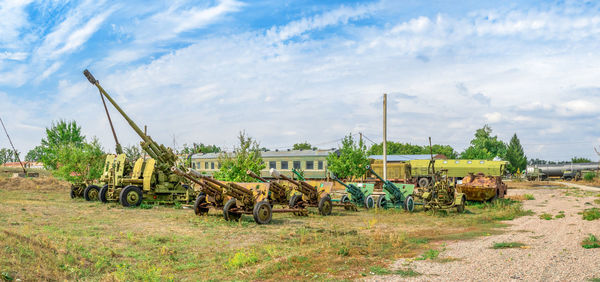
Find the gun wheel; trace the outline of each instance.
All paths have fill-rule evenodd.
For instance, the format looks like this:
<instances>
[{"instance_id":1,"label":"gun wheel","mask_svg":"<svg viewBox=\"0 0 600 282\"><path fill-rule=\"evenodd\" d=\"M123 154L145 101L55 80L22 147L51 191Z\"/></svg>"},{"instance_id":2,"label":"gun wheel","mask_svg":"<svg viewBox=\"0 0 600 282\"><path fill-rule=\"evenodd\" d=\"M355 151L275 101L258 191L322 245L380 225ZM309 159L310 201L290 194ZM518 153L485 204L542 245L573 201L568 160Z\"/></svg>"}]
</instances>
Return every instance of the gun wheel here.
<instances>
[{"instance_id":1,"label":"gun wheel","mask_svg":"<svg viewBox=\"0 0 600 282\"><path fill-rule=\"evenodd\" d=\"M76 196L75 191L76 187L73 185L72 184L70 191L70 195L71 199L74 199Z\"/></svg>"},{"instance_id":2,"label":"gun wheel","mask_svg":"<svg viewBox=\"0 0 600 282\"><path fill-rule=\"evenodd\" d=\"M348 196L346 195L342 195L342 197L340 199L340 203L344 204L344 209L346 210L350 210L351 208L352 207L348 204L350 204L350 200Z\"/></svg>"},{"instance_id":3,"label":"gun wheel","mask_svg":"<svg viewBox=\"0 0 600 282\"><path fill-rule=\"evenodd\" d=\"M409 212L413 212L414 210L414 201L413 197L409 195L409 196L406 197L404 203L404 209Z\"/></svg>"},{"instance_id":4,"label":"gun wheel","mask_svg":"<svg viewBox=\"0 0 600 282\"><path fill-rule=\"evenodd\" d=\"M95 185L89 185L84 191L84 197L86 201L93 201L98 200L98 197L99 187Z\"/></svg>"},{"instance_id":5,"label":"gun wheel","mask_svg":"<svg viewBox=\"0 0 600 282\"><path fill-rule=\"evenodd\" d=\"M120 202L122 206L126 207L135 206L133 207L138 206L141 204L143 195L141 190L138 186L128 185L121 190L119 197L119 202Z\"/></svg>"},{"instance_id":6,"label":"gun wheel","mask_svg":"<svg viewBox=\"0 0 600 282\"><path fill-rule=\"evenodd\" d=\"M232 198L233 199L228 200L225 205L223 209L223 212L225 220L230 221L239 221L242 215L242 214L234 211L237 209L236 199Z\"/></svg>"},{"instance_id":7,"label":"gun wheel","mask_svg":"<svg viewBox=\"0 0 600 282\"><path fill-rule=\"evenodd\" d=\"M384 195L381 195L378 199L377 204L377 208L380 209L386 209L388 208L387 204L387 200Z\"/></svg>"},{"instance_id":8,"label":"gun wheel","mask_svg":"<svg viewBox=\"0 0 600 282\"><path fill-rule=\"evenodd\" d=\"M290 199L289 204L290 208L303 208L303 204L302 206L300 203L302 200L302 195L298 194L294 194Z\"/></svg>"},{"instance_id":9,"label":"gun wheel","mask_svg":"<svg viewBox=\"0 0 600 282\"><path fill-rule=\"evenodd\" d=\"M272 216L272 209L270 204L266 201L261 201L255 205L253 211L253 216L256 223L261 224L267 224L271 222Z\"/></svg>"},{"instance_id":10,"label":"gun wheel","mask_svg":"<svg viewBox=\"0 0 600 282\"><path fill-rule=\"evenodd\" d=\"M204 194L200 194L196 199L194 205L194 211L196 215L201 216L206 214L209 212L209 208L205 206L207 205L206 199L206 195Z\"/></svg>"},{"instance_id":11,"label":"gun wheel","mask_svg":"<svg viewBox=\"0 0 600 282\"><path fill-rule=\"evenodd\" d=\"M332 204L331 199L329 195L326 195L319 200L318 207L319 213L324 216L327 216L331 214L332 210Z\"/></svg>"},{"instance_id":12,"label":"gun wheel","mask_svg":"<svg viewBox=\"0 0 600 282\"><path fill-rule=\"evenodd\" d=\"M106 197L106 196L108 189L108 185L104 185L100 190L98 194L98 199L103 203L107 203L108 201Z\"/></svg>"},{"instance_id":13,"label":"gun wheel","mask_svg":"<svg viewBox=\"0 0 600 282\"><path fill-rule=\"evenodd\" d=\"M459 213L463 213L465 209L465 206L466 198L463 194L461 201L461 204L457 206L457 212Z\"/></svg>"},{"instance_id":14,"label":"gun wheel","mask_svg":"<svg viewBox=\"0 0 600 282\"><path fill-rule=\"evenodd\" d=\"M375 207L375 201L373 197L371 196L373 195L370 195L365 198L365 206L367 209L371 209Z\"/></svg>"}]
</instances>

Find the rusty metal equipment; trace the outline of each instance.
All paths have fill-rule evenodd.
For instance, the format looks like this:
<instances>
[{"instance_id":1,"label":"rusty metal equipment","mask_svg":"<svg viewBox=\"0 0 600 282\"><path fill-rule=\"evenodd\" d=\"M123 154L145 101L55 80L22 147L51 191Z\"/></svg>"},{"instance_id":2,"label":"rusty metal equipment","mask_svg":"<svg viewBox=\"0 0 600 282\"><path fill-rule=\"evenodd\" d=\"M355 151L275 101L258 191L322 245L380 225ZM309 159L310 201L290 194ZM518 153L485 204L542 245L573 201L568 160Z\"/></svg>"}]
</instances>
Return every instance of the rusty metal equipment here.
<instances>
[{"instance_id":1,"label":"rusty metal equipment","mask_svg":"<svg viewBox=\"0 0 600 282\"><path fill-rule=\"evenodd\" d=\"M171 167L176 165L178 158L171 149L157 143L148 135L144 133L101 86L89 71L85 70L83 73L90 83L97 87L100 92L114 107L128 123L135 132L139 135L142 140L140 144L142 148L151 158L147 159L143 159L140 165L139 175L135 175L131 177L124 177L122 182L125 185L119 194L119 202L124 206L139 206L143 201L162 204L189 203L196 199L197 193L189 187L187 179L176 174L171 171Z\"/></svg>"},{"instance_id":2,"label":"rusty metal equipment","mask_svg":"<svg viewBox=\"0 0 600 282\"><path fill-rule=\"evenodd\" d=\"M494 200L498 198L504 198L507 191L507 185L502 181L501 177L495 176L486 176L482 173L476 174L471 173L462 179L462 183L457 185L456 188L459 193L463 193L466 197L466 200L473 201L483 201Z\"/></svg>"},{"instance_id":3,"label":"rusty metal equipment","mask_svg":"<svg viewBox=\"0 0 600 282\"><path fill-rule=\"evenodd\" d=\"M465 208L466 197L465 194L458 192L452 182L448 181L447 177L442 179L441 180L438 173L438 177L434 178L435 182L433 186L427 188L421 193L416 196L421 199L425 211L430 210L430 209L435 211L441 209L447 209L456 208L458 213L462 213Z\"/></svg>"},{"instance_id":4,"label":"rusty metal equipment","mask_svg":"<svg viewBox=\"0 0 600 282\"><path fill-rule=\"evenodd\" d=\"M414 184L396 184L384 179L380 176L367 164L366 169L368 170L383 183L382 187L383 189L384 195L380 196L377 201L377 207L385 209L392 208L402 208L411 213L414 209L415 204L413 196L414 188Z\"/></svg>"},{"instance_id":5,"label":"rusty metal equipment","mask_svg":"<svg viewBox=\"0 0 600 282\"><path fill-rule=\"evenodd\" d=\"M229 198L225 193L225 191L222 187L218 185L219 183L215 181L211 178L201 174L195 170L189 169L185 172L175 166L171 167L172 172L178 175L186 178L195 184L193 189L199 192L194 203L194 210L195 214L201 216L207 214L211 208L222 209Z\"/></svg>"},{"instance_id":6,"label":"rusty metal equipment","mask_svg":"<svg viewBox=\"0 0 600 282\"><path fill-rule=\"evenodd\" d=\"M304 209L307 207L317 207L320 214L326 216L331 214L333 205L330 194L332 185L334 183L328 183L322 182L318 186L313 186L305 181L292 179L280 173L276 169L271 169L270 174L277 179L282 179L294 185L293 191L290 194L289 207L293 209Z\"/></svg>"},{"instance_id":7,"label":"rusty metal equipment","mask_svg":"<svg viewBox=\"0 0 600 282\"><path fill-rule=\"evenodd\" d=\"M269 196L268 198L271 205L289 205L289 193L288 188L277 182L272 182L258 175L251 170L247 170L247 175L256 179L261 182L266 183L270 183Z\"/></svg>"},{"instance_id":8,"label":"rusty metal equipment","mask_svg":"<svg viewBox=\"0 0 600 282\"><path fill-rule=\"evenodd\" d=\"M332 174L332 179L337 182L344 186L346 194L341 197L340 202L343 203L350 203L356 206L365 208L370 209L375 207L375 200L373 196L373 184L367 185L359 185L351 183L346 183L342 181L334 174ZM349 208L345 208L348 210Z\"/></svg>"}]
</instances>

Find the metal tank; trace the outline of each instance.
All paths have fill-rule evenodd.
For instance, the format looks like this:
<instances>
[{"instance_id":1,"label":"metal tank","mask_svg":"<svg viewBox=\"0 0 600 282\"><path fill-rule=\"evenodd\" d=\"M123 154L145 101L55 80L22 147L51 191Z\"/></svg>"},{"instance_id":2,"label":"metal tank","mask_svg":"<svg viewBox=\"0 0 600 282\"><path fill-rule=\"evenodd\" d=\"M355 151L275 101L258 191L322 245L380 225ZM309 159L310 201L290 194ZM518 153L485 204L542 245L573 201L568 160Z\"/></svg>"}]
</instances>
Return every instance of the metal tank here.
<instances>
[{"instance_id":1,"label":"metal tank","mask_svg":"<svg viewBox=\"0 0 600 282\"><path fill-rule=\"evenodd\" d=\"M527 171L528 172L532 171L536 168L543 173L548 177L562 177L565 171L571 171L573 172L587 170L599 170L599 162L592 162L590 163L577 163L555 164L528 166Z\"/></svg>"}]
</instances>

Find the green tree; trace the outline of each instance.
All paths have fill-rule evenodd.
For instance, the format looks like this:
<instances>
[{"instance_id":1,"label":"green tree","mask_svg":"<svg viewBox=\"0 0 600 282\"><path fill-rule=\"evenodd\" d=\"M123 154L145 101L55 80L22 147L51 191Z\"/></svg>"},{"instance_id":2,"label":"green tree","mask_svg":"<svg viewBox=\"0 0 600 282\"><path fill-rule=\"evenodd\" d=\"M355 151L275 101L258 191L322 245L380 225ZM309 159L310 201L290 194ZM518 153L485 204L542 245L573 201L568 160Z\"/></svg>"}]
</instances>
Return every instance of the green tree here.
<instances>
[{"instance_id":1,"label":"green tree","mask_svg":"<svg viewBox=\"0 0 600 282\"><path fill-rule=\"evenodd\" d=\"M254 179L247 175L246 171L250 170L257 174L265 167L261 154L259 144L244 132L240 132L238 137L239 143L239 147L234 147L234 150L232 154L222 152L219 156L219 162L221 166L219 170L212 175L217 179L224 181L249 182L255 181Z\"/></svg>"},{"instance_id":2,"label":"green tree","mask_svg":"<svg viewBox=\"0 0 600 282\"><path fill-rule=\"evenodd\" d=\"M141 147L138 145L130 145L132 146L127 146L123 147L123 151L125 154L127 159L131 161L134 161L142 157L143 155L143 153Z\"/></svg>"},{"instance_id":3,"label":"green tree","mask_svg":"<svg viewBox=\"0 0 600 282\"><path fill-rule=\"evenodd\" d=\"M293 150L314 150L318 148L313 146L307 142L302 142L304 143L297 143L293 145Z\"/></svg>"},{"instance_id":4,"label":"green tree","mask_svg":"<svg viewBox=\"0 0 600 282\"><path fill-rule=\"evenodd\" d=\"M2 148L1 150L0 148L0 165L1 165L8 162L17 162L18 160L17 155L15 155L15 151L14 151L11 149L6 148ZM18 150L17 153L18 155Z\"/></svg>"},{"instance_id":5,"label":"green tree","mask_svg":"<svg viewBox=\"0 0 600 282\"><path fill-rule=\"evenodd\" d=\"M496 157L504 158L506 154L506 145L503 141L499 140L497 136L491 136L492 130L490 126L486 124L483 128L477 129L475 134L475 138L470 141L471 146L461 153L460 158L465 159L477 159L490 160Z\"/></svg>"},{"instance_id":6,"label":"green tree","mask_svg":"<svg viewBox=\"0 0 600 282\"><path fill-rule=\"evenodd\" d=\"M89 143L84 142L80 144L70 143L62 144L58 145L57 152L58 157L57 161L60 165L57 169L53 170L53 175L71 182L90 182L91 180L99 178L102 173L105 156L101 146L97 139L95 138Z\"/></svg>"},{"instance_id":7,"label":"green tree","mask_svg":"<svg viewBox=\"0 0 600 282\"><path fill-rule=\"evenodd\" d=\"M183 144L183 149L181 150L181 154L185 154L187 155L199 153L216 153L221 152L221 148L215 145L206 145L202 143L196 143L194 142L191 146L187 144Z\"/></svg>"},{"instance_id":8,"label":"green tree","mask_svg":"<svg viewBox=\"0 0 600 282\"><path fill-rule=\"evenodd\" d=\"M573 157L571 160L572 163L587 163L591 162L591 160L587 158L577 157Z\"/></svg>"},{"instance_id":9,"label":"green tree","mask_svg":"<svg viewBox=\"0 0 600 282\"><path fill-rule=\"evenodd\" d=\"M415 145L408 143L403 143L390 141L387 143L388 147L388 155L403 154L409 155L422 154L430 154L430 149L428 145L423 146ZM453 159L457 157L457 152L449 145L445 145L433 144L432 147L433 153L434 155L441 154L445 155L448 158ZM368 151L368 155L383 155L383 143L372 145Z\"/></svg>"},{"instance_id":10,"label":"green tree","mask_svg":"<svg viewBox=\"0 0 600 282\"><path fill-rule=\"evenodd\" d=\"M39 145L38 145L27 153L25 157L25 161L33 162L37 162L41 161L43 153L43 147Z\"/></svg>"},{"instance_id":11,"label":"green tree","mask_svg":"<svg viewBox=\"0 0 600 282\"><path fill-rule=\"evenodd\" d=\"M364 176L366 172L366 167L369 163L366 146L362 140L355 141L350 133L349 135L344 137L342 141L342 145L337 152L330 153L327 158L328 170L335 174L340 178L356 178Z\"/></svg>"},{"instance_id":12,"label":"green tree","mask_svg":"<svg viewBox=\"0 0 600 282\"><path fill-rule=\"evenodd\" d=\"M506 155L505 159L509 162L507 168L510 173L516 173L518 169L521 173L526 169L527 163L527 158L521 145L520 141L515 133L511 139L506 151Z\"/></svg>"},{"instance_id":13,"label":"green tree","mask_svg":"<svg viewBox=\"0 0 600 282\"><path fill-rule=\"evenodd\" d=\"M81 127L74 121L68 121L60 120L57 122L53 122L50 128L46 128L46 138L42 139L41 144L41 156L40 158L46 168L53 170L57 169L58 167L60 155L59 154L59 150L66 145L69 145L73 147L81 147L85 142L85 137L81 132Z\"/></svg>"}]
</instances>

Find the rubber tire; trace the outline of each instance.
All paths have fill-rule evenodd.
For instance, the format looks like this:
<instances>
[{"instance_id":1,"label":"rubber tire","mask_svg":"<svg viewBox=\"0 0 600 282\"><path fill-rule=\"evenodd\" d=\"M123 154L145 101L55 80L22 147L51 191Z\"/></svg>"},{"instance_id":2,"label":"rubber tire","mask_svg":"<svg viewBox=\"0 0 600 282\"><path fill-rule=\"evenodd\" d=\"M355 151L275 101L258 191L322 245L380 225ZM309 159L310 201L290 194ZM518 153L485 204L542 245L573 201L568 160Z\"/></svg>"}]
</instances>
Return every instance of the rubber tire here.
<instances>
[{"instance_id":1,"label":"rubber tire","mask_svg":"<svg viewBox=\"0 0 600 282\"><path fill-rule=\"evenodd\" d=\"M352 208L347 204L350 203L350 200L348 196L346 195L342 195L342 197L340 199L340 203L345 204L344 207L345 210L349 210Z\"/></svg>"},{"instance_id":2,"label":"rubber tire","mask_svg":"<svg viewBox=\"0 0 600 282\"><path fill-rule=\"evenodd\" d=\"M202 193L196 198L194 205L194 211L196 215L201 216L205 215L209 212L209 208L206 208L200 207L201 204L206 203L206 195Z\"/></svg>"},{"instance_id":3,"label":"rubber tire","mask_svg":"<svg viewBox=\"0 0 600 282\"><path fill-rule=\"evenodd\" d=\"M428 178L422 178L418 180L418 186L424 188L428 186L430 181Z\"/></svg>"},{"instance_id":4,"label":"rubber tire","mask_svg":"<svg viewBox=\"0 0 600 282\"><path fill-rule=\"evenodd\" d=\"M462 204L458 206L457 207L457 212L459 213L463 213L465 209L465 206L466 198L463 194L462 199Z\"/></svg>"},{"instance_id":5,"label":"rubber tire","mask_svg":"<svg viewBox=\"0 0 600 282\"><path fill-rule=\"evenodd\" d=\"M329 195L326 195L319 200L318 207L319 213L324 216L326 216L331 215L332 211L332 204L331 199Z\"/></svg>"},{"instance_id":6,"label":"rubber tire","mask_svg":"<svg viewBox=\"0 0 600 282\"><path fill-rule=\"evenodd\" d=\"M270 204L266 201L260 201L254 206L253 211L253 215L254 219L257 224L267 224L271 222L272 218L272 209ZM260 218L262 214L266 218Z\"/></svg>"},{"instance_id":7,"label":"rubber tire","mask_svg":"<svg viewBox=\"0 0 600 282\"><path fill-rule=\"evenodd\" d=\"M368 195L370 196L365 197L365 207L366 209L370 209L374 208L376 204L374 198L373 199L372 195Z\"/></svg>"},{"instance_id":8,"label":"rubber tire","mask_svg":"<svg viewBox=\"0 0 600 282\"><path fill-rule=\"evenodd\" d=\"M90 185L86 187L84 191L84 197L86 201L94 201L98 199L91 199L89 196L90 191L92 190L96 190L96 194L98 195L99 190L100 190L98 186L94 185Z\"/></svg>"},{"instance_id":9,"label":"rubber tire","mask_svg":"<svg viewBox=\"0 0 600 282\"><path fill-rule=\"evenodd\" d=\"M385 195L383 195L379 197L377 201L377 208L380 209L388 209L387 202L387 198L386 200Z\"/></svg>"},{"instance_id":10,"label":"rubber tire","mask_svg":"<svg viewBox=\"0 0 600 282\"><path fill-rule=\"evenodd\" d=\"M106 194L108 189L108 185L104 185L100 190L98 196L100 202L104 203L108 203L108 200L106 198Z\"/></svg>"},{"instance_id":11,"label":"rubber tire","mask_svg":"<svg viewBox=\"0 0 600 282\"><path fill-rule=\"evenodd\" d=\"M237 200L233 198L229 200L228 200L224 206L223 211L224 216L225 220L230 221L239 221L242 215L243 214L237 213L231 213L228 211L232 208L238 207L237 206L236 201Z\"/></svg>"},{"instance_id":12,"label":"rubber tire","mask_svg":"<svg viewBox=\"0 0 600 282\"><path fill-rule=\"evenodd\" d=\"M72 185L71 187L70 194L71 199L74 199L76 197L74 189L75 189L75 186Z\"/></svg>"},{"instance_id":13,"label":"rubber tire","mask_svg":"<svg viewBox=\"0 0 600 282\"><path fill-rule=\"evenodd\" d=\"M412 213L414 210L414 200L412 196L410 195L406 197L404 201L404 209L409 212Z\"/></svg>"},{"instance_id":14,"label":"rubber tire","mask_svg":"<svg viewBox=\"0 0 600 282\"><path fill-rule=\"evenodd\" d=\"M143 195L142 191L139 187L132 185L128 185L121 190L119 197L119 201L122 206L127 207L133 206L136 207L140 205L142 201L143 197ZM133 205L128 202L127 200L127 196L129 192L133 192L138 194L138 200Z\"/></svg>"},{"instance_id":15,"label":"rubber tire","mask_svg":"<svg viewBox=\"0 0 600 282\"><path fill-rule=\"evenodd\" d=\"M300 202L302 199L302 195L300 194L293 194L289 201L289 206L290 208L294 208L297 207L299 201Z\"/></svg>"}]
</instances>

